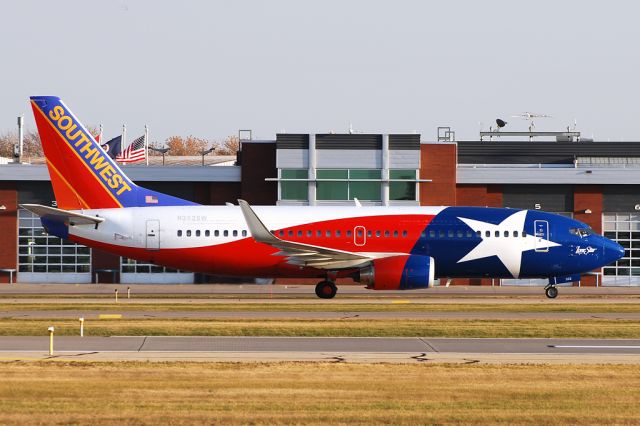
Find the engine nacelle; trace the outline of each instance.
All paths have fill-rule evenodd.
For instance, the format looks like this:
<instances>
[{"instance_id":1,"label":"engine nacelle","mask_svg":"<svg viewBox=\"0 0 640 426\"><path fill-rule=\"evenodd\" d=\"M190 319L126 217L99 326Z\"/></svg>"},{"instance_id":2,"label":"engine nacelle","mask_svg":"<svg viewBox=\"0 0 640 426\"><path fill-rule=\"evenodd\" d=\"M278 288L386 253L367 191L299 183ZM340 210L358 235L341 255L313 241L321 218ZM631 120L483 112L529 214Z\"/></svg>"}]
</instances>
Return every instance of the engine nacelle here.
<instances>
[{"instance_id":1,"label":"engine nacelle","mask_svg":"<svg viewBox=\"0 0 640 426\"><path fill-rule=\"evenodd\" d=\"M360 269L359 274L359 282L365 284L367 288L378 290L404 290L426 288L434 286L435 277L434 275L435 269L434 259L428 256L414 255L407 256L396 256L387 258L375 259L370 265Z\"/></svg>"}]
</instances>

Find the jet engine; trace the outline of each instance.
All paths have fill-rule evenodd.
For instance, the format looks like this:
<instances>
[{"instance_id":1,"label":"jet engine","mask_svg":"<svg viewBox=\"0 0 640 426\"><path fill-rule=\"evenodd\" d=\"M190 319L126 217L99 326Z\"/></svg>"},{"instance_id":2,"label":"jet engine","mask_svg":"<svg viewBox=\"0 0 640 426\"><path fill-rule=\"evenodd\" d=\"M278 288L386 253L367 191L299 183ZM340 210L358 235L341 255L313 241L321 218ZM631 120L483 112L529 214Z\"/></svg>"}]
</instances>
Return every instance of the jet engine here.
<instances>
[{"instance_id":1,"label":"jet engine","mask_svg":"<svg viewBox=\"0 0 640 426\"><path fill-rule=\"evenodd\" d=\"M357 277L359 282L365 284L367 288L377 290L406 290L432 287L434 284L435 263L433 257L418 255L410 255L408 256L396 256L378 259L373 260L368 266L361 268Z\"/></svg>"}]
</instances>

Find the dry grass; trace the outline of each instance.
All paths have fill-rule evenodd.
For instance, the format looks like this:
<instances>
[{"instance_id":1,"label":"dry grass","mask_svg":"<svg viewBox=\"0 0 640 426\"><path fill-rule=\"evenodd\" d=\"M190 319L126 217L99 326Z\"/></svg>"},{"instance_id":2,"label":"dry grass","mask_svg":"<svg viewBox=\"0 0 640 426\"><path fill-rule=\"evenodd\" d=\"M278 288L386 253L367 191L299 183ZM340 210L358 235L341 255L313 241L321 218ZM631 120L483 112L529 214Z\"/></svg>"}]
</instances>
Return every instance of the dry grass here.
<instances>
[{"instance_id":1,"label":"dry grass","mask_svg":"<svg viewBox=\"0 0 640 426\"><path fill-rule=\"evenodd\" d=\"M85 320L85 336L98 336L127 335L131 336L152 335L170 336L174 335L191 336L213 335L222 336L334 336L357 337L473 337L596 338L640 338L640 321L592 319L570 320L462 320L440 319L435 320L397 319L347 319L343 320L271 319L206 320L198 319L122 319L118 320ZM78 320L46 319L0 319L0 336L11 336L46 335L47 326L55 325L56 335L78 335L79 325Z\"/></svg>"},{"instance_id":2,"label":"dry grass","mask_svg":"<svg viewBox=\"0 0 640 426\"><path fill-rule=\"evenodd\" d=\"M152 363L41 363L0 364L0 424L338 424L560 424L637 424L640 417L636 396L640 393L640 370L635 366L612 365L602 366L523 366L344 364L310 363L236 364Z\"/></svg>"},{"instance_id":3,"label":"dry grass","mask_svg":"<svg viewBox=\"0 0 640 426\"><path fill-rule=\"evenodd\" d=\"M126 299L117 302L106 303L85 302L80 299L76 302L66 303L17 303L3 304L1 310L9 312L24 311L67 311L71 310L106 311L112 311L116 310L124 312L131 311L174 312L178 311L191 312L237 312L241 311L252 312L484 312L517 313L521 312L536 313L640 313L640 303L560 303L547 301L524 303L454 303L448 304L436 303L409 303L395 304L390 301L382 301L378 303L364 304L334 304L330 302L319 301L313 304L277 303L191 303L187 302L161 303L136 303L128 303Z\"/></svg>"}]
</instances>

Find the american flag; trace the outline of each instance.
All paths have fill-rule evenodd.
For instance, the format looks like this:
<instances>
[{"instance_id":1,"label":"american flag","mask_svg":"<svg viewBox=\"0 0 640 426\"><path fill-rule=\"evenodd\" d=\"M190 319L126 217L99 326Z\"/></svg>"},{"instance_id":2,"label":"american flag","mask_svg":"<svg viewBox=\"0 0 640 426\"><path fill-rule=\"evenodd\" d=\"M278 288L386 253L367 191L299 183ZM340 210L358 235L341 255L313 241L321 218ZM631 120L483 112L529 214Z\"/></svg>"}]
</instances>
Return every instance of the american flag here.
<instances>
[{"instance_id":1,"label":"american flag","mask_svg":"<svg viewBox=\"0 0 640 426\"><path fill-rule=\"evenodd\" d=\"M116 161L123 163L134 163L146 160L145 137L144 135L132 141L121 153L116 156Z\"/></svg>"}]
</instances>

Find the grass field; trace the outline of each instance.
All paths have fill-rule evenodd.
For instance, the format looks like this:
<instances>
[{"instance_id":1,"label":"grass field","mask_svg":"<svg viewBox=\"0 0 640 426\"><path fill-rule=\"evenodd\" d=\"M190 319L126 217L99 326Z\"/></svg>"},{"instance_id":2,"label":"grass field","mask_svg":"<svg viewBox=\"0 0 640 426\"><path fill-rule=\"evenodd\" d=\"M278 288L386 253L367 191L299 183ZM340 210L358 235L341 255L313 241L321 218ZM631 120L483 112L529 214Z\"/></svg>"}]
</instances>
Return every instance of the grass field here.
<instances>
[{"instance_id":1,"label":"grass field","mask_svg":"<svg viewBox=\"0 0 640 426\"><path fill-rule=\"evenodd\" d=\"M197 303L181 302L159 303L142 303L138 300L130 304L126 299L119 302L103 303L84 302L80 299L74 303L3 303L0 298L0 311L63 311L67 310L120 311L135 311L168 312L182 311L189 312L235 312L239 311L256 312L303 312L446 312L495 312L506 313L523 312L546 313L554 312L565 313L640 313L640 303L561 303L548 301L525 303L399 303L392 301L383 301L379 303L363 304L334 303L319 300L314 304L278 303Z\"/></svg>"},{"instance_id":2,"label":"grass field","mask_svg":"<svg viewBox=\"0 0 640 426\"><path fill-rule=\"evenodd\" d=\"M592 319L570 320L461 320L439 319L435 320L395 319L350 319L340 320L278 319L214 320L190 319L117 319L113 320L86 320L85 325L85 336L141 335L184 336L213 335L222 336L330 336L363 337L484 337L586 338L640 338L640 321ZM0 319L0 336L45 336L48 326L55 325L56 335L79 335L79 324L77 320L48 319Z\"/></svg>"},{"instance_id":3,"label":"grass field","mask_svg":"<svg viewBox=\"0 0 640 426\"><path fill-rule=\"evenodd\" d=\"M157 363L85 363L39 362L39 363L0 363L0 424L231 424L549 424L637 424L640 418L637 396L640 392L640 370L635 366L612 365L602 366L569 365L557 366L423 365L296 363L246 364Z\"/></svg>"}]
</instances>

